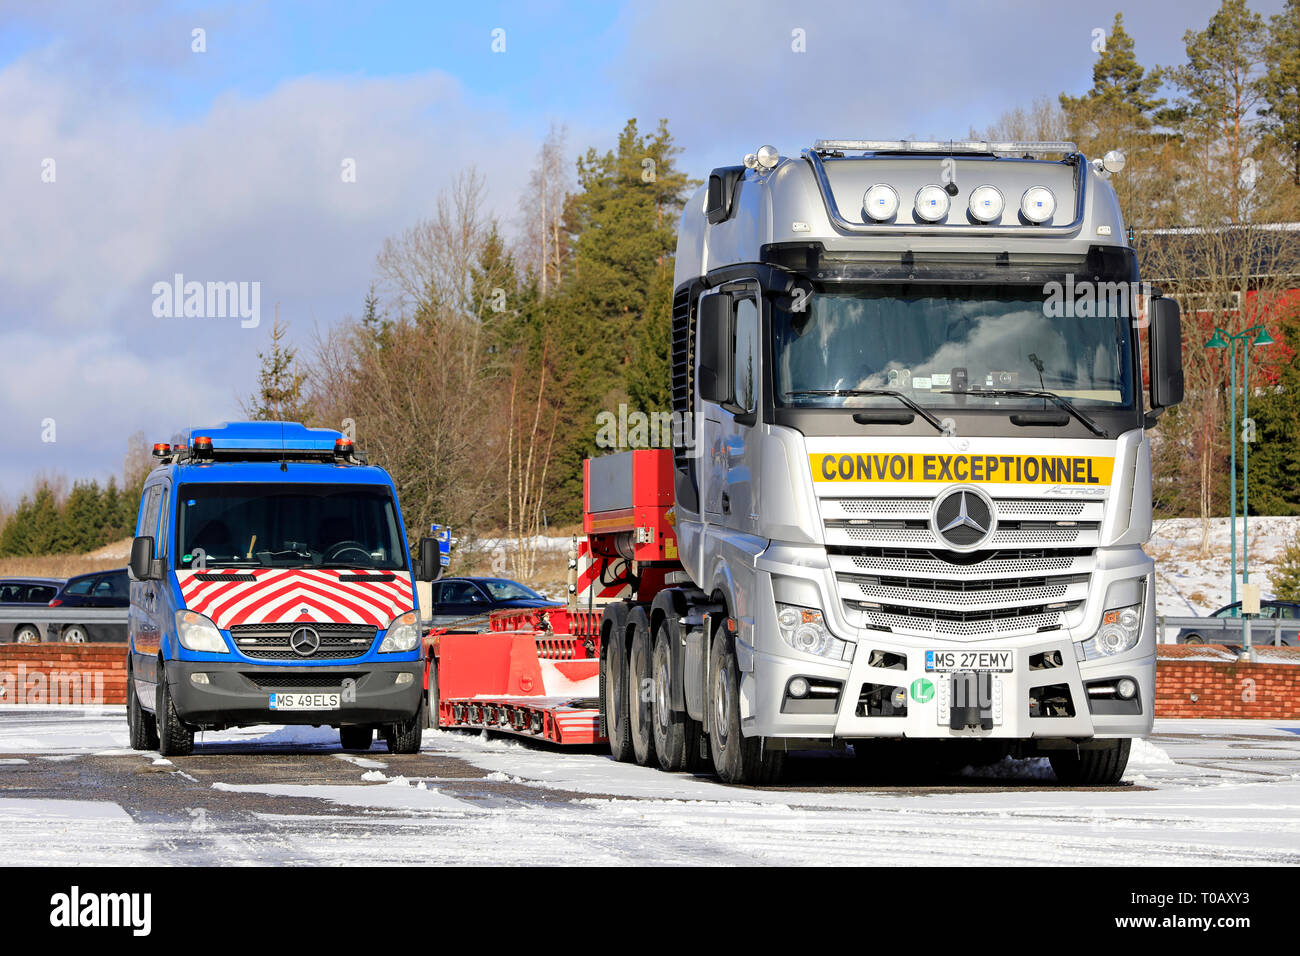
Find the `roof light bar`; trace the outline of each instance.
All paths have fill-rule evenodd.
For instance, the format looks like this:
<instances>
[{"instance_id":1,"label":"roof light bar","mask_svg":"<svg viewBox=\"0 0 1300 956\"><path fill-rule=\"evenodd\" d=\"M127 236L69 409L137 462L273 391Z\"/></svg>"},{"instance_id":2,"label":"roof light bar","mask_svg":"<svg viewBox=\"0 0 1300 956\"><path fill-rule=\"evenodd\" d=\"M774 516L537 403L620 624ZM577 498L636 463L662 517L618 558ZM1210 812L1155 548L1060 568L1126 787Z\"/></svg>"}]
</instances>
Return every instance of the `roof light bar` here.
<instances>
[{"instance_id":1,"label":"roof light bar","mask_svg":"<svg viewBox=\"0 0 1300 956\"><path fill-rule=\"evenodd\" d=\"M938 153L969 152L1019 156L1026 153L1044 153L1073 154L1079 151L1077 145L1068 141L1007 141L999 142L968 140L964 141L894 141L884 140L822 139L815 142L813 149L819 152L846 151Z\"/></svg>"}]
</instances>

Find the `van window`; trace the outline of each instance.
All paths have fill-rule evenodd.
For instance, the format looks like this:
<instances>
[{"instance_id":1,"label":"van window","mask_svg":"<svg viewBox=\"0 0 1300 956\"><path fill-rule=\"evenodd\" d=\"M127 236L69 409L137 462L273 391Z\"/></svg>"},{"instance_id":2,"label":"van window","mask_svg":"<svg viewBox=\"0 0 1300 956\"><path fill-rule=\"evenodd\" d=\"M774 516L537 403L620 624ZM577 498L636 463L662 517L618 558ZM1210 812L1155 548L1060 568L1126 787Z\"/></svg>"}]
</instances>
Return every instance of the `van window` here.
<instances>
[{"instance_id":1,"label":"van window","mask_svg":"<svg viewBox=\"0 0 1300 956\"><path fill-rule=\"evenodd\" d=\"M193 484L178 485L175 565L178 569L191 567L198 549L202 549L207 567L308 567L406 569L406 553L397 511L390 490L383 485L283 483Z\"/></svg>"}]
</instances>

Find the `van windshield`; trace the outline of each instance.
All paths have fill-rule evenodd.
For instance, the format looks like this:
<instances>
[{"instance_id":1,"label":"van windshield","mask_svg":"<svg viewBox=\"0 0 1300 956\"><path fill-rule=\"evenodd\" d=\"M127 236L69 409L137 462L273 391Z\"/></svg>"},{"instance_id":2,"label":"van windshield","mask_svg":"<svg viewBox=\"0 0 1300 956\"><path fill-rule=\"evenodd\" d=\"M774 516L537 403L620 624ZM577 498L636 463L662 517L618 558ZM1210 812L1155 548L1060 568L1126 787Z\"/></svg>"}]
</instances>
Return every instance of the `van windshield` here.
<instances>
[{"instance_id":1,"label":"van windshield","mask_svg":"<svg viewBox=\"0 0 1300 956\"><path fill-rule=\"evenodd\" d=\"M202 483L181 485L177 496L176 549L178 568L213 567L297 567L406 569L406 554L393 497L385 486L260 483L216 484Z\"/></svg>"}]
</instances>

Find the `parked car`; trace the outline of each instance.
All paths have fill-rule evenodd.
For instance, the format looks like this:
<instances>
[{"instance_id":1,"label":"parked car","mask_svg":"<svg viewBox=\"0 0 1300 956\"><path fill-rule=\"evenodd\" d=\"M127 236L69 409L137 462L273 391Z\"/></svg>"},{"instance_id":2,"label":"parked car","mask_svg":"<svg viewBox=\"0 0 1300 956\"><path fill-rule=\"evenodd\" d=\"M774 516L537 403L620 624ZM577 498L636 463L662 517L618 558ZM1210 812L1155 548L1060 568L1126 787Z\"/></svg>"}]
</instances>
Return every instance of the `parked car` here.
<instances>
[{"instance_id":1,"label":"parked car","mask_svg":"<svg viewBox=\"0 0 1300 956\"><path fill-rule=\"evenodd\" d=\"M64 583L64 578L15 577L0 579L0 609L9 610L25 606L47 607ZM0 642L35 643L42 639L42 626L34 622L0 622Z\"/></svg>"},{"instance_id":2,"label":"parked car","mask_svg":"<svg viewBox=\"0 0 1300 956\"><path fill-rule=\"evenodd\" d=\"M1286 646L1300 646L1300 602L1293 602L1268 600L1261 601L1260 612L1252 621L1252 644L1259 645L1272 642L1274 621L1282 618L1281 643ZM1240 647L1243 641L1242 632L1237 628L1226 630L1191 627L1183 627L1175 638L1175 643L1196 644L1222 644L1232 647ZM1209 618L1240 618L1240 601L1214 611Z\"/></svg>"},{"instance_id":3,"label":"parked car","mask_svg":"<svg viewBox=\"0 0 1300 956\"><path fill-rule=\"evenodd\" d=\"M475 629L484 623L488 612L504 609L552 608L563 606L563 602L556 602L513 580L487 577L455 577L434 582L432 588L432 622L434 627L461 626Z\"/></svg>"},{"instance_id":4,"label":"parked car","mask_svg":"<svg viewBox=\"0 0 1300 956\"><path fill-rule=\"evenodd\" d=\"M126 568L80 575L70 578L48 604L53 608L128 608L130 599L128 572ZM120 623L82 623L74 621L60 625L50 625L49 639L71 643L100 642L125 642L127 638L127 624L125 620Z\"/></svg>"}]
</instances>

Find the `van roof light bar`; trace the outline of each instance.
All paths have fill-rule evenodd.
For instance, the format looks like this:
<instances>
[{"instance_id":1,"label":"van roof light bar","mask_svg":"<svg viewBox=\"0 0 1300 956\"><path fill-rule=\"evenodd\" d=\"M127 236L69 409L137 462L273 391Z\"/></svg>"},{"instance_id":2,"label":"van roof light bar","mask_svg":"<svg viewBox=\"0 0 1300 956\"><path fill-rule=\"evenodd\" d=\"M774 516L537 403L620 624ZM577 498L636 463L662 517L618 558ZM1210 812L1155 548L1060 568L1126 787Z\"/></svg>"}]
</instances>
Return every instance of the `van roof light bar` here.
<instances>
[{"instance_id":1,"label":"van roof light bar","mask_svg":"<svg viewBox=\"0 0 1300 956\"><path fill-rule=\"evenodd\" d=\"M813 150L820 153L852 151L877 152L948 153L976 153L998 155L1017 156L1029 153L1046 153L1070 155L1080 152L1074 143L1066 141L978 141L974 140L926 141L850 140L820 139L813 145Z\"/></svg>"}]
</instances>

